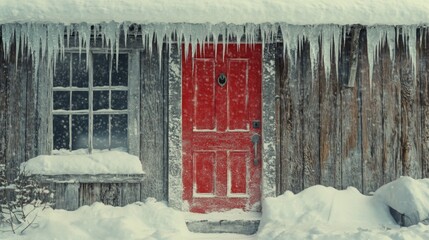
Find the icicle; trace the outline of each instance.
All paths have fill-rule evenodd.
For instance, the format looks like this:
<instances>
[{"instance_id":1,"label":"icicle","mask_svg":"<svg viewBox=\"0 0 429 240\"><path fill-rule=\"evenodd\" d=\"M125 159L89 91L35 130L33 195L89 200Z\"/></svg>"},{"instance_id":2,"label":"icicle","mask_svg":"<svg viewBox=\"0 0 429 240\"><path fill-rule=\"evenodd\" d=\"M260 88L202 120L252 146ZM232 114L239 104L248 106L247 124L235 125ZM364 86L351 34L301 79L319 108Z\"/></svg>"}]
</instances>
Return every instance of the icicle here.
<instances>
[{"instance_id":1,"label":"icicle","mask_svg":"<svg viewBox=\"0 0 429 240\"><path fill-rule=\"evenodd\" d=\"M131 24L130 22L124 22L122 25L122 27L124 35L124 39L125 47L127 46L127 41L128 31Z\"/></svg>"},{"instance_id":2,"label":"icicle","mask_svg":"<svg viewBox=\"0 0 429 240\"><path fill-rule=\"evenodd\" d=\"M333 34L330 28L326 27L323 29L322 36L322 54L324 67L325 71L325 75L326 79L330 79L331 65L331 50Z\"/></svg>"},{"instance_id":3,"label":"icicle","mask_svg":"<svg viewBox=\"0 0 429 240\"><path fill-rule=\"evenodd\" d=\"M319 44L319 40L321 36L321 27L317 26L312 26L314 27L307 27L309 28L309 32L306 37L310 44L310 60L312 72L312 79L315 79L315 74L317 74L317 69L319 62L318 63L320 49Z\"/></svg>"},{"instance_id":4,"label":"icicle","mask_svg":"<svg viewBox=\"0 0 429 240\"><path fill-rule=\"evenodd\" d=\"M386 35L387 43L389 48L390 58L392 65L395 63L396 54L395 49L396 49L395 36L395 27L389 26L385 26L387 27L384 27Z\"/></svg>"},{"instance_id":5,"label":"icicle","mask_svg":"<svg viewBox=\"0 0 429 240\"><path fill-rule=\"evenodd\" d=\"M283 44L283 56L286 56L286 48L287 50L287 55L289 59L292 63L294 65L296 65L297 59L297 42L299 35L299 26L295 26L286 24L280 24L281 32L282 32ZM292 54L293 52L294 56L292 58Z\"/></svg>"},{"instance_id":6,"label":"icicle","mask_svg":"<svg viewBox=\"0 0 429 240\"><path fill-rule=\"evenodd\" d=\"M4 58L7 60L9 56L11 48L11 42L13 38L14 34L14 25L12 24L3 24L2 27L2 38L4 54Z\"/></svg>"},{"instance_id":7,"label":"icicle","mask_svg":"<svg viewBox=\"0 0 429 240\"><path fill-rule=\"evenodd\" d=\"M403 32L404 38L407 38L408 40L407 45L408 43L408 50L412 63L413 72L414 78L414 82L416 82L417 69L416 67L417 63L416 54L416 47L417 43L416 38L417 27L415 26L404 26L403 28Z\"/></svg>"},{"instance_id":8,"label":"icicle","mask_svg":"<svg viewBox=\"0 0 429 240\"><path fill-rule=\"evenodd\" d=\"M375 26L373 27L368 27L367 30L367 52L369 67L369 77L370 87L372 87L372 82L373 74L374 60L375 62L378 58L378 52L383 34L383 29Z\"/></svg>"},{"instance_id":9,"label":"icicle","mask_svg":"<svg viewBox=\"0 0 429 240\"><path fill-rule=\"evenodd\" d=\"M91 34L91 26L85 23L80 23L82 24L79 24L75 30L76 30L78 34L79 44L79 57L81 54L83 46L84 47L85 47L87 70L90 66L88 65L90 64L89 59L90 42Z\"/></svg>"},{"instance_id":10,"label":"icicle","mask_svg":"<svg viewBox=\"0 0 429 240\"><path fill-rule=\"evenodd\" d=\"M118 23L111 21L112 22L100 24L101 28L100 30L102 35L106 40L107 47L108 46L110 46L110 50L112 57L115 52L116 56L116 69L118 69L119 61L119 47L120 27L121 25Z\"/></svg>"}]
</instances>

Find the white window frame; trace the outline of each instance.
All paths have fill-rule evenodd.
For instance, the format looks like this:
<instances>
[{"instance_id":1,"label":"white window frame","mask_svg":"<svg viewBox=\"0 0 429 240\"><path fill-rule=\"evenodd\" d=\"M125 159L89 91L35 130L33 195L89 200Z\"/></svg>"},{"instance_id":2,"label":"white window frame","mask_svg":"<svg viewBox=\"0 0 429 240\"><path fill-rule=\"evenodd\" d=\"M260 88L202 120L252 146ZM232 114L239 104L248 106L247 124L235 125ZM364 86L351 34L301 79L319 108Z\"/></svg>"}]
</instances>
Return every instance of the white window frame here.
<instances>
[{"instance_id":1,"label":"white window frame","mask_svg":"<svg viewBox=\"0 0 429 240\"><path fill-rule=\"evenodd\" d=\"M67 115L69 116L83 114L88 114L89 119L88 132L88 149L91 153L93 149L92 143L93 133L93 123L92 119L94 115L92 98L93 96L93 92L99 90L117 90L128 91L128 102L127 109L121 110L97 110L95 114L110 114L108 115L125 114L128 116L128 127L127 131L128 147L128 153L139 156L140 150L140 130L139 126L140 116L140 54L139 50L134 49L132 50L120 50L119 54L128 54L128 82L127 86L110 86L93 87L93 75L92 68L88 69L88 88L74 87L53 87L53 82L54 77L51 78L50 111L50 119L51 139L50 137L51 155L54 150L53 137L53 115ZM53 91L63 91L72 92L70 91L83 90L88 91L88 109L82 110L53 110ZM93 49L89 51L88 61L91 65L93 64L92 57L93 54L105 54L107 50L103 49ZM72 128L69 125L69 147L71 151ZM64 52L68 53L79 54L78 49L68 49ZM110 144L110 133L109 135L109 146ZM72 124L70 120L68 124Z\"/></svg>"}]
</instances>

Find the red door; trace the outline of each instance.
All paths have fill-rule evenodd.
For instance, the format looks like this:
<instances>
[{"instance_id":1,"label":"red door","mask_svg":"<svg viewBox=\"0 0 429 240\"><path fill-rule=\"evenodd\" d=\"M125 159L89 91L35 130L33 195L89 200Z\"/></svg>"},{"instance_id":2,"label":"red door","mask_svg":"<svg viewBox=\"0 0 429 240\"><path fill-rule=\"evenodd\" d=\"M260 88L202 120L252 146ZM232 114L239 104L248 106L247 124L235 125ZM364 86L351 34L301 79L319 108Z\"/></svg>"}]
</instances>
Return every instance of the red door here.
<instances>
[{"instance_id":1,"label":"red door","mask_svg":"<svg viewBox=\"0 0 429 240\"><path fill-rule=\"evenodd\" d=\"M216 49L214 44L206 44L202 50L198 47L196 56L192 58L190 53L185 57L184 46L182 50L182 78L183 176L183 200L189 204L190 212L201 212L223 211L235 208L239 208L249 211L259 209L261 192L260 186L261 172L261 73L262 49L260 44L250 45L241 44L239 48L236 44L224 45L228 48L223 51L223 45L219 44Z\"/></svg>"}]
</instances>

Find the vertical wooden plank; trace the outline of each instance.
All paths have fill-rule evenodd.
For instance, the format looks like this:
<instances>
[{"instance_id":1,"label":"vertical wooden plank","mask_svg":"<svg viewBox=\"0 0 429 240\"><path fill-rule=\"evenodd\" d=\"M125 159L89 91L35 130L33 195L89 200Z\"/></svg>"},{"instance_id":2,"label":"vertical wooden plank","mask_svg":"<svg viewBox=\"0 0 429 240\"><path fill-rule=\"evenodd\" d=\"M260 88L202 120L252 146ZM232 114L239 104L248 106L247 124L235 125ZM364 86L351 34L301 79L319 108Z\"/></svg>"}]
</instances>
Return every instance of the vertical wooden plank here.
<instances>
[{"instance_id":1,"label":"vertical wooden plank","mask_svg":"<svg viewBox=\"0 0 429 240\"><path fill-rule=\"evenodd\" d=\"M21 56L23 61L20 61L23 67L22 72L23 76L26 80L27 89L26 94L26 120L27 118L25 129L26 129L25 134L25 161L29 159L37 156L38 141L37 134L37 84L33 77L33 67L32 62L29 56Z\"/></svg>"},{"instance_id":2,"label":"vertical wooden plank","mask_svg":"<svg viewBox=\"0 0 429 240\"><path fill-rule=\"evenodd\" d=\"M341 188L341 129L340 108L341 110L340 86L339 82L340 76L337 76L336 71L332 71L337 67L331 62L331 71L330 78L326 80L325 68L323 65L319 67L319 82L320 104L319 110L320 114L320 161L321 174L320 179L322 185L328 186L332 186L336 188ZM339 69L339 73L346 72L346 70L340 64ZM335 64L339 64L341 60L337 60Z\"/></svg>"},{"instance_id":3,"label":"vertical wooden plank","mask_svg":"<svg viewBox=\"0 0 429 240\"><path fill-rule=\"evenodd\" d=\"M140 183L123 183L121 187L121 206L124 206L128 204L140 201L140 194L141 196L140 187Z\"/></svg>"},{"instance_id":4,"label":"vertical wooden plank","mask_svg":"<svg viewBox=\"0 0 429 240\"><path fill-rule=\"evenodd\" d=\"M421 146L421 138L420 129L421 125L420 98L419 90L418 88L420 80L414 78L412 61L407 50L408 44L417 44L414 42L407 42L400 45L402 47L400 57L401 67L400 71L401 87L401 138L402 154L401 152L402 159L403 175L410 176L414 178L421 178L422 174L420 150Z\"/></svg>"},{"instance_id":5,"label":"vertical wooden plank","mask_svg":"<svg viewBox=\"0 0 429 240\"><path fill-rule=\"evenodd\" d=\"M140 52L137 50L133 50L129 55L129 63L128 61L129 75L128 73L129 78L128 82L129 88L128 100L129 104L128 119L128 147L129 153L136 156L140 156L140 110L141 106L140 93L140 84L141 86L140 77Z\"/></svg>"},{"instance_id":6,"label":"vertical wooden plank","mask_svg":"<svg viewBox=\"0 0 429 240\"><path fill-rule=\"evenodd\" d=\"M334 187L339 189L341 186L341 123L340 113L341 108L340 85L339 80L340 78L334 70L336 68L335 64L340 64L340 59L334 63L331 62L331 71L330 78L326 80L325 68L323 65L319 67L319 82L320 104L319 110L320 112L320 162L321 174L320 179L322 185ZM339 75L348 72L342 65L338 65ZM340 52L344 55L344 50Z\"/></svg>"},{"instance_id":7,"label":"vertical wooden plank","mask_svg":"<svg viewBox=\"0 0 429 240\"><path fill-rule=\"evenodd\" d=\"M26 129L26 96L25 96L27 89L26 79L21 70L25 71L20 65L19 69L15 64L15 53L13 50L9 59L8 67L9 69L8 73L10 93L9 94L8 110L7 115L7 124L6 128L8 140L7 142L6 157L6 169L9 169L6 173L9 180L11 180L15 178L21 162L25 161L25 141L26 137L25 133Z\"/></svg>"},{"instance_id":8,"label":"vertical wooden plank","mask_svg":"<svg viewBox=\"0 0 429 240\"><path fill-rule=\"evenodd\" d=\"M381 54L381 67L382 89L383 94L382 98L383 102L383 157L382 165L383 167L383 184L387 183L394 180L399 177L402 167L400 166L400 161L401 145L400 147L401 111L400 105L401 97L401 90L399 75L394 73L398 71L398 65L399 59L395 56L390 57L387 43ZM396 60L392 61L391 58Z\"/></svg>"},{"instance_id":9,"label":"vertical wooden plank","mask_svg":"<svg viewBox=\"0 0 429 240\"><path fill-rule=\"evenodd\" d=\"M119 206L121 205L120 186L121 188L120 184L114 183L102 183L100 186L100 201L106 205Z\"/></svg>"},{"instance_id":10,"label":"vertical wooden plank","mask_svg":"<svg viewBox=\"0 0 429 240\"><path fill-rule=\"evenodd\" d=\"M65 185L64 192L64 209L67 210L76 210L79 206L79 190L80 184L78 183L67 183L63 185Z\"/></svg>"},{"instance_id":11,"label":"vertical wooden plank","mask_svg":"<svg viewBox=\"0 0 429 240\"><path fill-rule=\"evenodd\" d=\"M303 119L302 123L303 159L303 189L315 185L320 184L320 147L319 143L320 137L319 133L320 127L319 112L320 114L319 103L319 86L318 64L317 62L313 62L315 69L312 69L312 65L310 61L310 44L307 40L302 46L300 61L302 89L302 106L302 115Z\"/></svg>"},{"instance_id":12,"label":"vertical wooden plank","mask_svg":"<svg viewBox=\"0 0 429 240\"><path fill-rule=\"evenodd\" d=\"M421 152L422 160L422 178L429 178L429 73L428 75L429 67L429 58L428 35L427 28L420 28L421 41L418 45L419 54L417 59L419 59L420 68L418 72L419 73L421 94L422 130L421 129L422 139L422 148Z\"/></svg>"},{"instance_id":13,"label":"vertical wooden plank","mask_svg":"<svg viewBox=\"0 0 429 240\"><path fill-rule=\"evenodd\" d=\"M262 156L263 161L262 168L262 198L271 197L276 196L276 141L276 110L276 67L275 65L276 61L276 43L270 43L264 45L262 68L263 68L262 91L262 141L263 145Z\"/></svg>"},{"instance_id":14,"label":"vertical wooden plank","mask_svg":"<svg viewBox=\"0 0 429 240\"><path fill-rule=\"evenodd\" d=\"M8 102L9 91L8 66L4 58L3 45L0 40L0 98L0 164L6 164L7 137L7 124Z\"/></svg>"},{"instance_id":15,"label":"vertical wooden plank","mask_svg":"<svg viewBox=\"0 0 429 240\"><path fill-rule=\"evenodd\" d=\"M90 205L94 203L95 202L100 201L101 188L101 184L97 183L82 183L80 184L79 195L79 207L85 205Z\"/></svg>"},{"instance_id":16,"label":"vertical wooden plank","mask_svg":"<svg viewBox=\"0 0 429 240\"><path fill-rule=\"evenodd\" d=\"M362 192L366 194L374 191L383 184L383 131L382 117L384 109L382 103L383 91L380 55L381 55L381 50L377 49L374 56L369 56L366 54L360 54L359 62L360 70L358 75L360 80L361 102L362 145L362 185ZM370 72L368 61L369 58L374 58L373 76L371 82L369 78ZM360 48L362 53L367 53L367 43L365 40L360 43ZM366 40L366 31L362 30L362 32ZM387 50L385 47L383 51Z\"/></svg>"},{"instance_id":17,"label":"vertical wooden plank","mask_svg":"<svg viewBox=\"0 0 429 240\"><path fill-rule=\"evenodd\" d=\"M52 188L54 191L55 205L55 209L66 209L65 198L65 190L66 184L64 183L54 183L50 185L54 188Z\"/></svg>"},{"instance_id":18,"label":"vertical wooden plank","mask_svg":"<svg viewBox=\"0 0 429 240\"><path fill-rule=\"evenodd\" d=\"M361 141L360 137L361 126L359 116L359 110L358 81L356 81L354 86L352 87L348 85L347 87L343 86L340 93L341 95L341 140L342 178L342 189L352 185L362 192L362 172L361 149ZM360 34L360 28L352 28L352 42L346 42L346 50L345 54L347 54L347 48L350 49L350 54L354 54L354 52L359 50ZM342 60L347 62L347 58Z\"/></svg>"},{"instance_id":19,"label":"vertical wooden plank","mask_svg":"<svg viewBox=\"0 0 429 240\"><path fill-rule=\"evenodd\" d=\"M38 142L37 144L38 148L37 150L39 155L46 154L48 155L51 154L52 148L52 135L53 137L52 128L52 116L51 112L52 106L52 74L47 71L46 63L46 59L41 59L39 65L37 72L37 75L34 76L34 80L37 84L37 134Z\"/></svg>"},{"instance_id":20,"label":"vertical wooden plank","mask_svg":"<svg viewBox=\"0 0 429 240\"><path fill-rule=\"evenodd\" d=\"M300 113L301 100L300 91L300 77L299 70L295 63L295 59L287 59L285 55L283 66L280 70L280 91L281 125L279 126L281 129L281 166L280 173L282 177L281 182L281 191L292 190L295 194L303 189L303 179L302 146L301 123L302 119ZM293 50L290 56L295 56L295 52Z\"/></svg>"},{"instance_id":21,"label":"vertical wooden plank","mask_svg":"<svg viewBox=\"0 0 429 240\"><path fill-rule=\"evenodd\" d=\"M164 123L164 109L164 100L163 91L164 82L161 74L163 70L160 64L158 52L163 50L157 48L156 42L153 42L152 54L147 49L141 53L142 68L141 99L142 100L141 109L141 158L144 170L147 174L142 186L142 199L149 197L153 197L158 200L162 200L166 199L166 186L164 156L164 136L165 132ZM163 41L161 39L157 41Z\"/></svg>"},{"instance_id":22,"label":"vertical wooden plank","mask_svg":"<svg viewBox=\"0 0 429 240\"><path fill-rule=\"evenodd\" d=\"M181 63L181 46L177 44L172 44L169 52L168 72L168 97L168 143L164 144L168 147L168 201L170 206L179 209L186 209L186 205L183 203L182 196L183 192L182 171L182 110L181 106L182 100Z\"/></svg>"}]
</instances>

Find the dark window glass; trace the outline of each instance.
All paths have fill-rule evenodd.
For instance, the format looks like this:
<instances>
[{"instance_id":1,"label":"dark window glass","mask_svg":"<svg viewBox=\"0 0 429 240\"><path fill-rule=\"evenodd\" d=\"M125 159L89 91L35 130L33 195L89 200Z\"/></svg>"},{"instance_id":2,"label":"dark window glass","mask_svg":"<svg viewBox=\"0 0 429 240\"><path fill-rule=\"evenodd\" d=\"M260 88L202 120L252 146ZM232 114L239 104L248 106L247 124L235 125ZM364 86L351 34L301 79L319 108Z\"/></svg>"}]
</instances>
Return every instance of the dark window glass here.
<instances>
[{"instance_id":1,"label":"dark window glass","mask_svg":"<svg viewBox=\"0 0 429 240\"><path fill-rule=\"evenodd\" d=\"M127 148L128 139L127 137L128 135L127 130L128 120L127 115L123 114L119 115L112 115L111 118L111 148L116 148L120 147Z\"/></svg>"},{"instance_id":2,"label":"dark window glass","mask_svg":"<svg viewBox=\"0 0 429 240\"><path fill-rule=\"evenodd\" d=\"M111 85L114 86L127 86L128 80L128 54L119 54L118 61L119 64L117 69L116 64L116 55L113 56L112 63L112 81Z\"/></svg>"},{"instance_id":3,"label":"dark window glass","mask_svg":"<svg viewBox=\"0 0 429 240\"><path fill-rule=\"evenodd\" d=\"M67 115L54 115L53 118L53 147L55 150L64 149L69 149L69 116Z\"/></svg>"},{"instance_id":4,"label":"dark window glass","mask_svg":"<svg viewBox=\"0 0 429 240\"><path fill-rule=\"evenodd\" d=\"M77 87L88 87L88 80L89 82L87 67L86 58L86 54L73 54L72 57L72 86Z\"/></svg>"},{"instance_id":5,"label":"dark window glass","mask_svg":"<svg viewBox=\"0 0 429 240\"><path fill-rule=\"evenodd\" d=\"M127 103L128 105L127 98L127 91L112 91L111 102L111 108L115 110L122 110L127 109Z\"/></svg>"},{"instance_id":6,"label":"dark window glass","mask_svg":"<svg viewBox=\"0 0 429 240\"><path fill-rule=\"evenodd\" d=\"M72 118L72 150L74 150L84 148L88 148L88 115L73 115Z\"/></svg>"},{"instance_id":7,"label":"dark window glass","mask_svg":"<svg viewBox=\"0 0 429 240\"><path fill-rule=\"evenodd\" d=\"M109 115L94 115L93 122L93 148L96 149L108 149L109 147Z\"/></svg>"},{"instance_id":8,"label":"dark window glass","mask_svg":"<svg viewBox=\"0 0 429 240\"><path fill-rule=\"evenodd\" d=\"M53 86L56 87L69 87L70 85L70 54L65 54L64 58L62 60L60 55L59 58L56 64L55 73L53 81Z\"/></svg>"},{"instance_id":9,"label":"dark window glass","mask_svg":"<svg viewBox=\"0 0 429 240\"><path fill-rule=\"evenodd\" d=\"M94 91L93 96L93 110L108 109L109 109L109 91Z\"/></svg>"},{"instance_id":10,"label":"dark window glass","mask_svg":"<svg viewBox=\"0 0 429 240\"><path fill-rule=\"evenodd\" d=\"M72 110L86 110L89 108L88 103L88 92L86 91L73 91L72 94Z\"/></svg>"},{"instance_id":11,"label":"dark window glass","mask_svg":"<svg viewBox=\"0 0 429 240\"><path fill-rule=\"evenodd\" d=\"M105 54L93 54L93 85L96 86L109 86L109 69L110 63L109 56L111 55Z\"/></svg>"},{"instance_id":12,"label":"dark window glass","mask_svg":"<svg viewBox=\"0 0 429 240\"><path fill-rule=\"evenodd\" d=\"M63 110L70 110L70 92L68 91L54 91L53 94L53 109L56 110L62 109Z\"/></svg>"}]
</instances>

